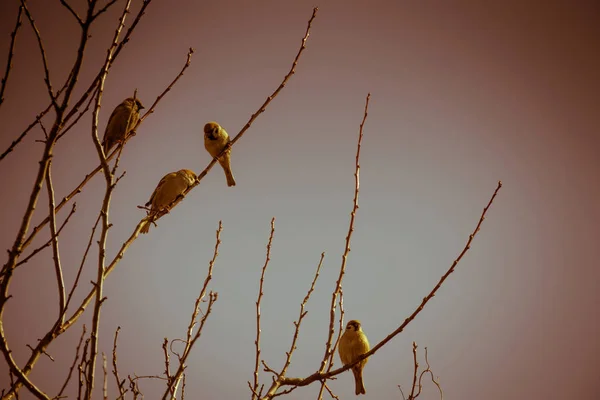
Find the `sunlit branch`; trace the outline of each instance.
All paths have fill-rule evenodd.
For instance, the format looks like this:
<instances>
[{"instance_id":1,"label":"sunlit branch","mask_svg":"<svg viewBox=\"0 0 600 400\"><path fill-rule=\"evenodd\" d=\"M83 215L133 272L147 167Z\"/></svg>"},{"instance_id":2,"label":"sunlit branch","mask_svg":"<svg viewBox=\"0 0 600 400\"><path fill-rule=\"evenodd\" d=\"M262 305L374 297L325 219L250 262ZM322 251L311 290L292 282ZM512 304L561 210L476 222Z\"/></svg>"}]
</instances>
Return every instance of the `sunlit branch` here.
<instances>
[{"instance_id":1,"label":"sunlit branch","mask_svg":"<svg viewBox=\"0 0 600 400\"><path fill-rule=\"evenodd\" d=\"M251 387L253 394L253 400L260 398L259 385L259 374L260 356L261 352L260 348L261 330L260 319L261 315L260 308L263 295L264 280L267 267L270 261L271 250L275 229L274 223L276 219L273 217L271 221L271 229L267 245L267 249L265 262L261 270L261 274L257 299L255 303L256 307L256 319L255 360L255 364L253 376L255 381Z\"/></svg>"},{"instance_id":2,"label":"sunlit branch","mask_svg":"<svg viewBox=\"0 0 600 400\"><path fill-rule=\"evenodd\" d=\"M11 33L11 42L9 48L7 63L5 74L1 81L0 86L0 107L4 100L4 94L6 86L8 82L9 77L12 67L12 59L14 55L14 50L18 31L22 23L21 19L22 19L23 6L21 5L19 9L14 30Z\"/></svg>"}]
</instances>

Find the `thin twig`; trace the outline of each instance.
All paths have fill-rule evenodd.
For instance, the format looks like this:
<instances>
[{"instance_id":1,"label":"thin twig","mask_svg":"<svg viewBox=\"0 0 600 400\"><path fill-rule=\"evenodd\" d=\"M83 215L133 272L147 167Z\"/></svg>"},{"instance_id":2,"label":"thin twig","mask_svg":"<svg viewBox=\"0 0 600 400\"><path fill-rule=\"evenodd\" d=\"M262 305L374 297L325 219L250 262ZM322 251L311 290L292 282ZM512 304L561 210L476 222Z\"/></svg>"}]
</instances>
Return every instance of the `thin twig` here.
<instances>
[{"instance_id":1,"label":"thin twig","mask_svg":"<svg viewBox=\"0 0 600 400\"><path fill-rule=\"evenodd\" d=\"M275 228L274 224L275 220L273 216L270 226L270 233L267 245L266 258L262 268L257 299L255 303L256 307L256 319L255 360L255 366L253 375L254 379L254 383L251 388L253 393L253 400L258 399L257 393L259 385L259 374L260 356L261 352L260 347L261 330L260 319L261 315L260 308L261 302L264 292L263 292L265 273L270 260L271 251Z\"/></svg>"},{"instance_id":2,"label":"thin twig","mask_svg":"<svg viewBox=\"0 0 600 400\"><path fill-rule=\"evenodd\" d=\"M69 371L64 383L59 392L55 397L55 399L57 398L61 398L63 393L67 386L72 376L72 373L75 368L76 367L79 356L79 352L86 332L86 327L87 326L83 325L82 333L78 344L76 348L74 360L69 369Z\"/></svg>"},{"instance_id":3,"label":"thin twig","mask_svg":"<svg viewBox=\"0 0 600 400\"><path fill-rule=\"evenodd\" d=\"M8 82L9 77L12 67L12 59L14 55L14 49L16 41L17 34L19 29L22 24L21 18L23 10L23 6L21 5L18 12L15 28L11 33L11 40L5 73L5 74L1 81L0 90L0 107L4 100L4 94L6 86Z\"/></svg>"},{"instance_id":4,"label":"thin twig","mask_svg":"<svg viewBox=\"0 0 600 400\"><path fill-rule=\"evenodd\" d=\"M103 396L104 400L108 400L108 393L107 374L107 365L106 356L104 352L102 352L103 368Z\"/></svg>"},{"instance_id":5,"label":"thin twig","mask_svg":"<svg viewBox=\"0 0 600 400\"><path fill-rule=\"evenodd\" d=\"M112 358L113 372L112 370L119 392L119 396L116 400L123 399L127 391L124 387L125 379L121 380L119 376L118 368L117 353L117 345L118 335L121 328L118 326L115 332L112 355L113 359Z\"/></svg>"},{"instance_id":6,"label":"thin twig","mask_svg":"<svg viewBox=\"0 0 600 400\"><path fill-rule=\"evenodd\" d=\"M336 306L339 294L342 289L342 283L346 268L347 260L350 250L350 245L352 234L354 230L354 223L359 206L358 202L360 185L360 153L363 135L363 130L368 114L368 108L370 97L370 92L366 98L363 118L359 128L359 133L356 156L355 157L355 183L353 205L350 217L348 232L346 236L345 245L339 274L334 291L333 290L330 311L330 315L329 328L325 351L320 368L321 372L325 371L328 361L331 360L335 349L332 345L333 337L335 330L334 326L335 320Z\"/></svg>"},{"instance_id":7,"label":"thin twig","mask_svg":"<svg viewBox=\"0 0 600 400\"><path fill-rule=\"evenodd\" d=\"M315 288L316 283L319 276L321 267L324 259L325 254L324 251L321 255L319 262L316 269L315 274L309 289L300 306L299 317L294 323L295 329L291 345L289 350L286 354L286 360L284 366L278 376L285 376L287 370L291 363L291 359L293 354L296 349L296 345L299 335L301 324L308 311L305 310L307 304Z\"/></svg>"},{"instance_id":8,"label":"thin twig","mask_svg":"<svg viewBox=\"0 0 600 400\"><path fill-rule=\"evenodd\" d=\"M105 12L114 4L119 0L110 0L106 5L95 13L92 18L95 19L100 15Z\"/></svg>"},{"instance_id":9,"label":"thin twig","mask_svg":"<svg viewBox=\"0 0 600 400\"><path fill-rule=\"evenodd\" d=\"M21 0L21 4L33 30L34 31L42 58L43 65L45 77L44 81L46 85L50 99L56 111L60 110L58 104L56 101L56 97L53 90L50 78L50 74L47 59L46 54L42 40L41 35L29 10L27 7L25 0Z\"/></svg>"},{"instance_id":10,"label":"thin twig","mask_svg":"<svg viewBox=\"0 0 600 400\"><path fill-rule=\"evenodd\" d=\"M60 2L73 16L76 19L80 26L84 25L83 24L83 21L70 5L68 4L66 0L60 0Z\"/></svg>"},{"instance_id":11,"label":"thin twig","mask_svg":"<svg viewBox=\"0 0 600 400\"><path fill-rule=\"evenodd\" d=\"M16 266L18 266L25 263L41 251L47 247L52 243L54 238L59 236L61 232L68 222L71 217L75 212L77 203L73 203L73 205L69 213L66 218L61 225L56 233L56 236L52 236L48 241L41 246L37 248L30 254L26 257L17 263Z\"/></svg>"},{"instance_id":12,"label":"thin twig","mask_svg":"<svg viewBox=\"0 0 600 400\"><path fill-rule=\"evenodd\" d=\"M413 350L412 348L413 356L413 365L414 363L413 377L411 389L411 392L409 396L409 400L414 400L415 396L414 395L416 387L417 382L418 368L419 366L417 358L417 345L413 340Z\"/></svg>"},{"instance_id":13,"label":"thin twig","mask_svg":"<svg viewBox=\"0 0 600 400\"><path fill-rule=\"evenodd\" d=\"M217 300L218 294L211 291L209 297L207 308L200 321L196 320L200 311L200 305L206 295L208 285L212 277L213 270L221 241L220 237L222 230L222 221L219 221L219 226L216 232L216 241L213 256L209 263L208 271L204 283L196 300L194 308L187 331L184 350L179 358L179 365L176 371L169 380L165 391L162 397L163 400L169 398L174 400L176 395L178 386L185 369L185 363L194 345L201 336L202 331L206 321L212 310L213 305ZM195 333L192 332L196 325L199 325Z\"/></svg>"},{"instance_id":14,"label":"thin twig","mask_svg":"<svg viewBox=\"0 0 600 400\"><path fill-rule=\"evenodd\" d=\"M18 138L14 140L4 152L0 156L0 161L4 159L7 155L13 151L15 147L19 144L32 128L36 126L47 113L49 112L52 107L52 102L41 113L37 115L34 121L20 134Z\"/></svg>"},{"instance_id":15,"label":"thin twig","mask_svg":"<svg viewBox=\"0 0 600 400\"><path fill-rule=\"evenodd\" d=\"M55 206L54 191L51 172L52 168L52 159L50 159L46 173L46 185L48 194L49 202L50 227L54 266L58 287L59 299L59 307L60 323L64 322L63 321L66 302L66 298L64 280L60 258L58 239L58 234L56 224L56 216L54 212Z\"/></svg>"},{"instance_id":16,"label":"thin twig","mask_svg":"<svg viewBox=\"0 0 600 400\"><path fill-rule=\"evenodd\" d=\"M99 252L98 256L97 279L95 283L95 302L93 312L90 351L90 361L88 367L88 383L85 396L85 400L91 400L95 382L95 369L96 359L98 352L98 343L101 307L104 301L103 294L103 287L105 276L105 260L106 244L108 236L109 224L108 215L112 193L115 187L113 174L112 174L105 157L98 135L98 126L99 114L105 80L107 76L109 67L112 61L114 52L117 47L118 40L124 25L132 0L127 0L123 10L110 47L107 52L102 74L99 80L98 91L92 121L92 138L96 148L104 174L106 183L106 189L100 213L102 222L101 229L100 238L98 242Z\"/></svg>"}]
</instances>

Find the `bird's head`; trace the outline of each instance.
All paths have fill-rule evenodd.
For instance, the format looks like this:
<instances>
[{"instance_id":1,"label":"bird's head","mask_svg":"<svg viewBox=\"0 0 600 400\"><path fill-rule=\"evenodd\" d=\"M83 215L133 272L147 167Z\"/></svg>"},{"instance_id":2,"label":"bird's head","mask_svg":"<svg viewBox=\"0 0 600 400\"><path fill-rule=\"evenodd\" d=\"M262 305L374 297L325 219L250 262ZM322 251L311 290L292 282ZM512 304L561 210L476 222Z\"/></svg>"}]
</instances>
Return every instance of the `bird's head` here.
<instances>
[{"instance_id":1,"label":"bird's head","mask_svg":"<svg viewBox=\"0 0 600 400\"><path fill-rule=\"evenodd\" d=\"M195 173L192 171L188 169L181 169L183 170L179 170L178 173L186 178L191 185L196 179L197 178Z\"/></svg>"},{"instance_id":2,"label":"bird's head","mask_svg":"<svg viewBox=\"0 0 600 400\"><path fill-rule=\"evenodd\" d=\"M204 131L205 135L209 137L210 139L215 140L218 136L220 128L221 129L220 125L216 122L208 122L204 127Z\"/></svg>"},{"instance_id":3,"label":"bird's head","mask_svg":"<svg viewBox=\"0 0 600 400\"><path fill-rule=\"evenodd\" d=\"M348 322L346 326L346 331L353 331L360 332L361 330L361 325L360 321L356 320L352 320Z\"/></svg>"},{"instance_id":4,"label":"bird's head","mask_svg":"<svg viewBox=\"0 0 600 400\"><path fill-rule=\"evenodd\" d=\"M140 100L134 97L129 97L124 101L130 103L133 108L134 105L137 110L138 111L145 108L142 104Z\"/></svg>"}]
</instances>

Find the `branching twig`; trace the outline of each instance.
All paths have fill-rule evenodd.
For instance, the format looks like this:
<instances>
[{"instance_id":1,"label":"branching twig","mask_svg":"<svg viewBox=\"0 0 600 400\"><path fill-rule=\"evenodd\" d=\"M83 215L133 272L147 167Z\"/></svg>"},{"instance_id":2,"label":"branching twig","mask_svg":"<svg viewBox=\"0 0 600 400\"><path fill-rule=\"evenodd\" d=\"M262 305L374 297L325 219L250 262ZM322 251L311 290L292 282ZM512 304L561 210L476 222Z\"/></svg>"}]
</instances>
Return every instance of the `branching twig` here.
<instances>
[{"instance_id":1,"label":"branching twig","mask_svg":"<svg viewBox=\"0 0 600 400\"><path fill-rule=\"evenodd\" d=\"M80 26L84 25L83 24L83 21L70 5L68 4L66 0L60 0L60 2L73 16L76 19Z\"/></svg>"},{"instance_id":2,"label":"branching twig","mask_svg":"<svg viewBox=\"0 0 600 400\"><path fill-rule=\"evenodd\" d=\"M103 287L105 276L105 259L106 243L108 236L109 224L108 215L112 193L115 187L114 179L105 157L98 135L98 118L105 80L108 73L108 69L113 59L114 52L117 47L118 40L124 25L132 0L127 0L123 10L109 50L108 50L101 76L99 80L97 97L92 120L92 138L96 148L104 174L106 183L106 188L101 210L100 214L102 223L101 228L100 239L98 243L99 249L97 273L97 280L95 284L95 301L92 320L92 325L90 349L90 358L87 372L88 376L85 399L91 400L93 390L95 381L95 369L96 359L98 352L98 342L101 306L104 300L103 295Z\"/></svg>"},{"instance_id":3,"label":"branching twig","mask_svg":"<svg viewBox=\"0 0 600 400\"><path fill-rule=\"evenodd\" d=\"M19 8L15 27L11 34L11 40L5 73L5 74L1 81L0 90L0 107L4 100L4 94L6 86L8 82L9 77L12 67L12 59L14 55L14 49L16 41L17 34L19 29L22 24L21 18L23 10L22 4Z\"/></svg>"},{"instance_id":4,"label":"branching twig","mask_svg":"<svg viewBox=\"0 0 600 400\"><path fill-rule=\"evenodd\" d=\"M45 110L38 114L33 122L20 134L18 138L14 140L4 152L0 156L0 161L4 159L8 154L12 152L17 145L18 145L31 129L37 125L45 115L49 112L52 107L52 103L50 103Z\"/></svg>"},{"instance_id":5,"label":"branching twig","mask_svg":"<svg viewBox=\"0 0 600 400\"><path fill-rule=\"evenodd\" d=\"M267 249L265 262L262 268L259 286L259 290L256 303L256 333L255 346L256 350L255 355L255 366L253 375L254 379L254 383L251 387L253 394L253 400L258 399L258 393L259 381L258 374L259 376L260 354L261 354L260 345L261 328L260 321L261 314L260 309L261 302L263 295L264 280L267 267L270 261L272 242L274 236L275 228L274 224L275 218L273 217L271 221L271 229L267 245Z\"/></svg>"},{"instance_id":6,"label":"branching twig","mask_svg":"<svg viewBox=\"0 0 600 400\"><path fill-rule=\"evenodd\" d=\"M45 79L44 79L48 92L49 96L54 107L57 112L59 111L59 107L51 84L50 75L46 54L40 33L30 12L27 7L25 0L21 0L21 4L33 30L35 34L41 55L44 69Z\"/></svg>"},{"instance_id":7,"label":"branching twig","mask_svg":"<svg viewBox=\"0 0 600 400\"><path fill-rule=\"evenodd\" d=\"M73 203L73 205L69 213L65 219L56 233L56 236L52 236L46 243L32 251L33 252L15 265L18 266L25 263L41 251L47 247L53 242L54 238L59 236L62 230L66 225L71 217L75 212L77 203Z\"/></svg>"},{"instance_id":8,"label":"branching twig","mask_svg":"<svg viewBox=\"0 0 600 400\"><path fill-rule=\"evenodd\" d=\"M314 290L317 280L319 276L321 267L324 259L325 254L324 251L321 255L315 274L309 289L300 306L299 316L297 321L294 321L295 329L291 345L289 350L286 354L286 360L284 366L278 376L285 376L287 370L291 363L291 359L292 355L296 349L296 344L299 336L300 328L302 321L307 314L308 313L305 309L307 303L310 297Z\"/></svg>"},{"instance_id":9,"label":"branching twig","mask_svg":"<svg viewBox=\"0 0 600 400\"><path fill-rule=\"evenodd\" d=\"M104 400L108 400L108 394L107 375L107 365L106 356L104 352L102 352L103 370L103 396Z\"/></svg>"},{"instance_id":10,"label":"branching twig","mask_svg":"<svg viewBox=\"0 0 600 400\"><path fill-rule=\"evenodd\" d=\"M127 391L124 387L125 379L121 380L119 376L118 370L117 353L117 344L118 336L120 329L120 325L116 330L113 345L112 357L113 356L112 362L113 368L113 372L119 393L117 400L123 399Z\"/></svg>"},{"instance_id":11,"label":"branching twig","mask_svg":"<svg viewBox=\"0 0 600 400\"><path fill-rule=\"evenodd\" d=\"M53 256L59 296L59 319L61 324L63 321L66 303L66 298L64 280L60 259L58 240L58 234L56 226L56 216L54 212L55 206L54 191L51 172L52 168L52 160L50 160L46 172L46 185L48 194L49 202L50 227Z\"/></svg>"},{"instance_id":12,"label":"branching twig","mask_svg":"<svg viewBox=\"0 0 600 400\"><path fill-rule=\"evenodd\" d=\"M61 398L63 393L67 386L71 378L79 357L79 353L86 331L86 327L87 326L83 325L82 333L78 344L76 348L75 357L72 363L67 376L64 383L59 392L55 397L55 399Z\"/></svg>"},{"instance_id":13,"label":"branching twig","mask_svg":"<svg viewBox=\"0 0 600 400\"><path fill-rule=\"evenodd\" d=\"M342 289L342 283L346 268L347 260L350 249L350 245L352 234L354 230L354 224L358 207L359 209L358 200L360 185L360 153L363 135L363 128L368 115L368 108L370 97L370 92L366 98L364 113L362 121L359 128L359 135L355 160L355 186L353 204L352 210L350 216L349 228L347 233L340 271L332 297L330 309L330 315L329 328L325 351L320 368L321 372L325 371L328 361L332 358L335 349L332 345L333 337L335 330L334 326L335 320L335 312L339 294Z\"/></svg>"},{"instance_id":14,"label":"branching twig","mask_svg":"<svg viewBox=\"0 0 600 400\"><path fill-rule=\"evenodd\" d=\"M195 302L194 308L187 331L185 343L185 348L179 357L179 365L176 371L169 380L165 391L162 397L163 400L169 399L174 400L176 395L178 386L185 369L185 363L194 345L200 337L205 323L212 310L213 305L217 300L218 294L211 291L209 297L207 308L200 321L196 320L200 311L200 305L206 295L208 285L211 279L215 261L218 255L219 247L221 243L220 235L222 231L222 221L219 221L219 226L216 232L216 241L213 256L209 263L208 272L201 290ZM198 323L199 325L195 333L193 333L193 329Z\"/></svg>"}]
</instances>

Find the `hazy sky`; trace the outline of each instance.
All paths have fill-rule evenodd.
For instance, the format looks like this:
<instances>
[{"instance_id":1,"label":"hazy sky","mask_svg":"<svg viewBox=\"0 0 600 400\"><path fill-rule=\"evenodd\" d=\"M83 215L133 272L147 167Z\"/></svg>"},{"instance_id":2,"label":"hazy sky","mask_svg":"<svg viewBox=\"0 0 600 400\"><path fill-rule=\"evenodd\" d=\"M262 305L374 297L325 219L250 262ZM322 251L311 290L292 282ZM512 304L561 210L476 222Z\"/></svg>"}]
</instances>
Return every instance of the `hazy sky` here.
<instances>
[{"instance_id":1,"label":"hazy sky","mask_svg":"<svg viewBox=\"0 0 600 400\"><path fill-rule=\"evenodd\" d=\"M288 72L314 6L320 6L305 52L291 81L232 150L232 165L238 186L229 189L218 165L174 211L133 244L106 283L99 348L110 354L115 327L120 326L120 374L150 375L163 373L162 339L183 337L212 253L219 219L223 221L222 243L211 286L220 296L189 362L186 392L191 399L249 398L254 359L255 303L271 218L276 216L276 231L262 306L262 356L275 370L282 367L301 303L323 250L327 254L288 375L307 377L319 367L327 332L331 294L339 269L352 204L356 142L367 93L372 95L362 150L360 203L344 285L345 320L360 319L372 344L377 343L409 316L462 249L499 179L504 185L469 252L423 313L400 335L370 359L365 371L366 399L401 399L397 384L408 389L412 374L411 341L428 347L430 363L448 399L598 399L600 395L600 255L599 162L600 138L600 9L595 1L348 1L154 1L107 78L100 118L101 134L113 108L136 89L147 107L182 68L189 46L196 49L190 68L125 148L120 166L128 172L113 194L108 254L111 258L145 213L135 207L146 202L162 175L185 167L200 172L211 160L203 146L202 125L215 119L234 136ZM15 358L23 365L33 344L49 329L59 310L50 249L15 272L4 327ZM0 111L0 152L5 149L47 104L41 61L33 32L25 21L17 40L14 67ZM37 128L0 165L2 195L0 244L5 248L12 246L43 150ZM79 32L70 14L56 2L29 0L29 7L43 36L54 85L59 87L71 68ZM53 172L57 200L67 194L99 161L90 136L90 115L56 145ZM98 175L77 198L77 212L59 239L66 283L71 286L101 202L105 181ZM42 358L30 378L53 397L64 379L84 322L90 329L91 311L49 348L56 362ZM78 93L87 87L104 59L123 1L94 25ZM3 73L19 0L0 1L0 66ZM343 399L354 399L352 375L346 372L329 385ZM76 299L87 293L96 273L94 257L86 266ZM289 399L316 398L317 384L294 391ZM163 382L143 382L142 389L148 399L156 398ZM35 224L48 215L45 189L34 217ZM437 399L436 388L427 382L422 399ZM4 361L0 365L0 388L9 385ZM81 13L85 1L69 1ZM46 230L32 248L48 239ZM108 397L117 397L112 379ZM271 377L264 372L260 377L268 386Z\"/></svg>"}]
</instances>

